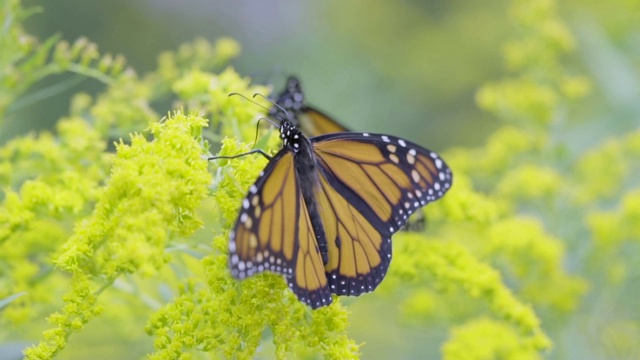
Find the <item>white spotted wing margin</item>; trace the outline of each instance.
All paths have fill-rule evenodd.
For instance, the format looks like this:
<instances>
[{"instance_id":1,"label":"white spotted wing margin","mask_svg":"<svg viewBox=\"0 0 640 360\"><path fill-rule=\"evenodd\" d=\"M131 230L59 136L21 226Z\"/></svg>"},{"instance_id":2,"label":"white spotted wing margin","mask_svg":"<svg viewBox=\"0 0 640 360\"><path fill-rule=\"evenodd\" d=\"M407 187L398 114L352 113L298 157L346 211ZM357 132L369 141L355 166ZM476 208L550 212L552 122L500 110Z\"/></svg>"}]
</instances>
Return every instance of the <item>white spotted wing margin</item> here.
<instances>
[{"instance_id":1,"label":"white spotted wing margin","mask_svg":"<svg viewBox=\"0 0 640 360\"><path fill-rule=\"evenodd\" d=\"M307 208L301 195L300 185L295 172L294 155L285 148L273 157L242 202L242 207L233 231L230 235L229 248L229 264L232 276L239 280L266 271L270 271L284 275L289 286L300 301L308 305L313 309L331 304L332 300L324 268Z\"/></svg>"}]
</instances>

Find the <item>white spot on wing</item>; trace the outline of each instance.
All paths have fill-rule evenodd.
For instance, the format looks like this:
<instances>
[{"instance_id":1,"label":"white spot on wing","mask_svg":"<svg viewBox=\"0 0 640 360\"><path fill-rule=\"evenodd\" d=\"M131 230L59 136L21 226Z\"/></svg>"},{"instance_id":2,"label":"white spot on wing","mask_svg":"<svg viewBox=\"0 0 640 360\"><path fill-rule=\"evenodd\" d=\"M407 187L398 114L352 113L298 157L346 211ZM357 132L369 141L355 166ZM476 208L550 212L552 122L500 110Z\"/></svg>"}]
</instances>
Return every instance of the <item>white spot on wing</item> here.
<instances>
[{"instance_id":1,"label":"white spot on wing","mask_svg":"<svg viewBox=\"0 0 640 360\"><path fill-rule=\"evenodd\" d=\"M412 155L411 154L407 154L406 159L407 157L407 162L411 165L413 165L415 162L415 157Z\"/></svg>"},{"instance_id":2,"label":"white spot on wing","mask_svg":"<svg viewBox=\"0 0 640 360\"><path fill-rule=\"evenodd\" d=\"M411 172L412 179L416 182L416 183L420 181L420 176L417 170L413 169Z\"/></svg>"}]
</instances>

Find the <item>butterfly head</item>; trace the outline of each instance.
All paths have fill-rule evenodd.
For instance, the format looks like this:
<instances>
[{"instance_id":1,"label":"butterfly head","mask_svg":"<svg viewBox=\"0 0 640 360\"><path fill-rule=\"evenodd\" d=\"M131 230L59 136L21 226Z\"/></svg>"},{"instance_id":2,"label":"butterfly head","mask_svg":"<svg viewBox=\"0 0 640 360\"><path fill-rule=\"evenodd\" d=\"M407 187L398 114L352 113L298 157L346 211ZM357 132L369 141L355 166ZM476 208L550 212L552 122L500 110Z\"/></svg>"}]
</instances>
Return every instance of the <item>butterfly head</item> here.
<instances>
[{"instance_id":1,"label":"butterfly head","mask_svg":"<svg viewBox=\"0 0 640 360\"><path fill-rule=\"evenodd\" d=\"M282 140L284 146L290 148L295 154L301 149L303 141L306 139L303 135L289 120L283 119L280 125L280 137Z\"/></svg>"}]
</instances>

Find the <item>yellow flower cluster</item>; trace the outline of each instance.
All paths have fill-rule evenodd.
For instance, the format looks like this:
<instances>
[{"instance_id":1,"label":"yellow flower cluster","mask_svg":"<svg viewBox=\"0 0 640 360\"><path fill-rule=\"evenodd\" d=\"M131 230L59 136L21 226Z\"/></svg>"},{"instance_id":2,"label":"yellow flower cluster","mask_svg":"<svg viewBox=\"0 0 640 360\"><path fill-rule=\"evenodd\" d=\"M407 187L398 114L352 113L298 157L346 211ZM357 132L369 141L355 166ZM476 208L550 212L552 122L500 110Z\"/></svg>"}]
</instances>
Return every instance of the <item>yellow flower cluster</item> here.
<instances>
[{"instance_id":1,"label":"yellow flower cluster","mask_svg":"<svg viewBox=\"0 0 640 360\"><path fill-rule=\"evenodd\" d=\"M356 359L365 348L346 333L350 323L386 315L373 311L350 314L342 297L331 306L312 312L289 291L281 276L266 273L238 282L229 277L227 257L228 235L247 189L268 162L260 155L207 163L210 152L225 156L243 153L256 146L274 152L281 146L276 131L255 131L265 110L231 93L268 95L270 89L242 76L225 64L241 52L238 43L226 37L213 44L200 39L160 56L157 70L140 78L117 56L100 56L96 47L84 39L70 45L53 39L40 45L17 24L10 25L5 50L15 52L20 60L0 68L13 70L0 79L0 115L12 111L26 86L52 73L71 71L99 79L108 87L99 95L77 94L72 101L69 117L59 120L55 133L28 134L0 146L0 339L9 339L17 329L40 342L24 351L27 359L49 359L75 348L69 341L82 330L95 337L113 336L120 344L148 343L146 348L113 350L157 359L194 358L203 354L220 358L251 358L273 352L277 358L322 356L332 359ZM477 93L477 104L506 121L480 148L454 148L443 154L454 173L455 181L447 196L425 209L428 225L424 233L398 233L393 240L394 258L387 277L375 294L357 301L378 301L413 327L420 340L425 328L449 339L439 346L445 359L538 359L555 346L563 346L554 331L583 316L583 308L606 301L606 294L586 295L590 289L603 288L622 298L637 274L635 268L640 227L640 190L634 180L640 158L640 131L599 139L587 148L570 142L572 126L567 120L569 104L590 93L591 81L565 70L561 58L577 46L552 0L513 0L509 13L515 32L503 49L510 76L484 85ZM640 327L637 321L616 319L605 323L597 337L605 351L633 351ZM176 110L161 120L149 103L171 94ZM10 0L3 10L25 15L17 0Z\"/></svg>"}]
</instances>

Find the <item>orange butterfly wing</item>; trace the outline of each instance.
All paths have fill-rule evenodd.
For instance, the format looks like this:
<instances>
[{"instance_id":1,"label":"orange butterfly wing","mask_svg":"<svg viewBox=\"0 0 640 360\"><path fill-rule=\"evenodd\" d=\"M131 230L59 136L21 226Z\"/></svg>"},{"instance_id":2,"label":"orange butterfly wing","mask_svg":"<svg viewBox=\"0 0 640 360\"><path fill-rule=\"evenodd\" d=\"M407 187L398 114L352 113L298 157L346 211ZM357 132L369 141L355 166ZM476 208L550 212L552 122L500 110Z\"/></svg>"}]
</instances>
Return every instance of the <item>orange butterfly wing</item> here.
<instances>
[{"instance_id":1,"label":"orange butterfly wing","mask_svg":"<svg viewBox=\"0 0 640 360\"><path fill-rule=\"evenodd\" d=\"M304 96L299 79L294 76L289 76L284 89L275 97L275 104L269 111L269 115L276 119L286 119L292 122L294 126L302 131L307 137L311 137L331 133L350 131L329 116L316 109L306 105Z\"/></svg>"},{"instance_id":2,"label":"orange butterfly wing","mask_svg":"<svg viewBox=\"0 0 640 360\"><path fill-rule=\"evenodd\" d=\"M268 270L285 275L289 286L300 300L315 308L330 304L332 301L322 261L307 209L300 191L300 185L296 176L293 155L285 149L274 156L242 202L242 209L230 237L229 248L229 262L232 275L239 280Z\"/></svg>"},{"instance_id":3,"label":"orange butterfly wing","mask_svg":"<svg viewBox=\"0 0 640 360\"><path fill-rule=\"evenodd\" d=\"M348 129L320 111L308 106L306 106L297 113L297 121L299 125L298 128L309 137L317 136L325 134L350 131Z\"/></svg>"},{"instance_id":4,"label":"orange butterfly wing","mask_svg":"<svg viewBox=\"0 0 640 360\"><path fill-rule=\"evenodd\" d=\"M316 193L328 245L328 262L325 266L331 291L339 295L357 295L374 290L385 276L391 259L391 235L400 229L407 222L408 216L428 203L441 197L451 186L451 172L444 162L433 152L401 139L385 135L350 133L342 133L323 136L312 139L320 170L321 190Z\"/></svg>"}]
</instances>

